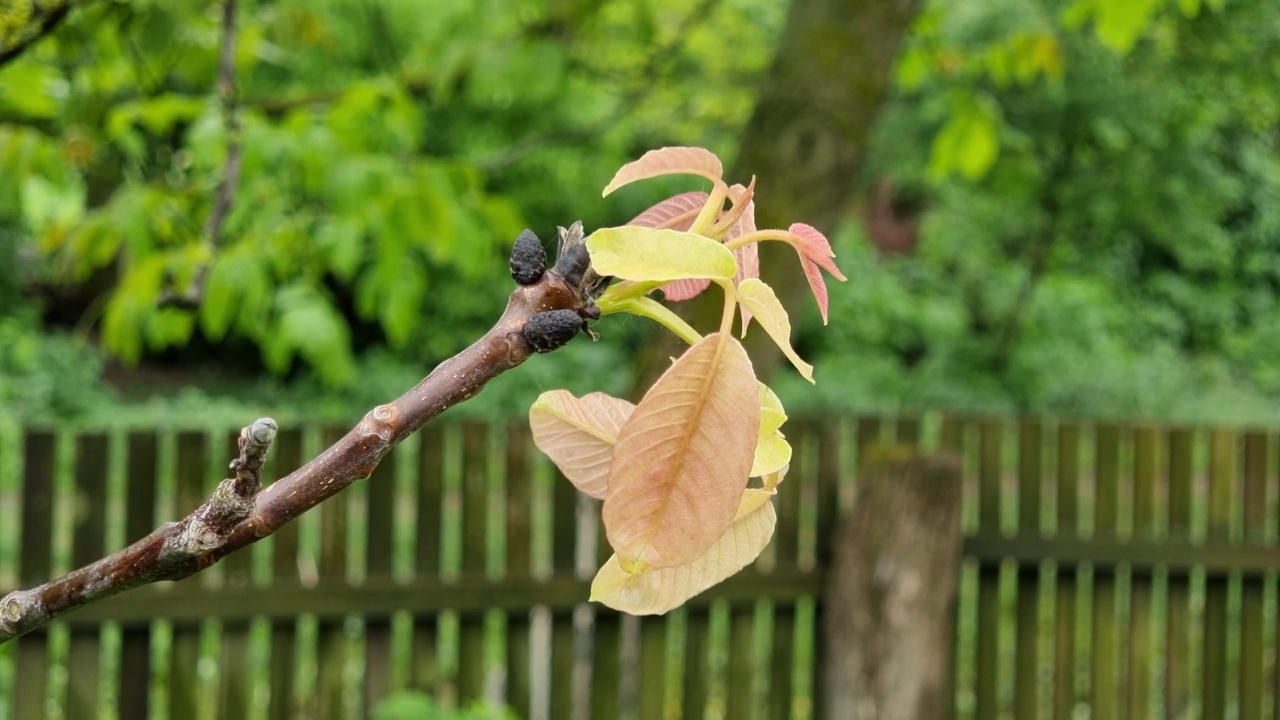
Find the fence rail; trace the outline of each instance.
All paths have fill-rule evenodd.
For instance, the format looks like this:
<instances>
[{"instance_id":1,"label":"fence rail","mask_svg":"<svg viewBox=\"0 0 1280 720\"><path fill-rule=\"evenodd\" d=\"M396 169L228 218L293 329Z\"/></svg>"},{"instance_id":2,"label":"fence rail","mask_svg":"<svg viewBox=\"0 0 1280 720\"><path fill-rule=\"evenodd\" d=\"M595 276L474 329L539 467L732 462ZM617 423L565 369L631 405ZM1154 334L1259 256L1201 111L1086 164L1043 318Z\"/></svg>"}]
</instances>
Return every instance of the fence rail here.
<instances>
[{"instance_id":1,"label":"fence rail","mask_svg":"<svg viewBox=\"0 0 1280 720\"><path fill-rule=\"evenodd\" d=\"M957 718L1277 718L1277 573L1280 569L1280 443L1274 432L926 416L799 419L786 427L797 454L779 496L776 537L755 566L667 617L637 619L584 603L592 573L608 555L595 501L580 497L534 449L524 426L436 423L394 451L370 478L250 549L187 581L133 591L78 612L48 630L0 647L0 718L360 717L390 691L416 687L455 704L483 698L510 705L521 718L821 718L821 589L833 526L855 500L859 465L888 442L956 452L965 468L964 549L955 641L954 714ZM35 431L0 436L0 588L33 584L97 557L197 505L222 476L234 450L234 432L57 433ZM338 435L332 429L283 430L271 455L272 471L290 470Z\"/></svg>"}]
</instances>

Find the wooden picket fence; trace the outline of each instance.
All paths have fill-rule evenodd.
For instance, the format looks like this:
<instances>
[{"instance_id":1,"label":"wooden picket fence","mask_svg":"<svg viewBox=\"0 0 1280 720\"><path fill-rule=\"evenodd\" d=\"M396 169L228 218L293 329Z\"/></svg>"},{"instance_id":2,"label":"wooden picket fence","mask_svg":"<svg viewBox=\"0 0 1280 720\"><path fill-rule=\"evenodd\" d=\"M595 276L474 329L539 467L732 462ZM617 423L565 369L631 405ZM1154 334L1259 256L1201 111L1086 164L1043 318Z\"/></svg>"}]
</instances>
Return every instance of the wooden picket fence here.
<instances>
[{"instance_id":1,"label":"wooden picket fence","mask_svg":"<svg viewBox=\"0 0 1280 720\"><path fill-rule=\"evenodd\" d=\"M596 502L580 497L536 451L523 424L435 423L397 449L371 477L270 538L189 580L134 591L77 612L46 631L0 646L0 718L360 718L390 692L416 688L455 706L491 700L529 719L821 718L822 576L834 524L854 501L860 461L876 443L894 442L959 453L964 468L966 540L956 618L953 715L957 718L1276 718L1280 713L1276 649L1280 444L1276 433L930 416L795 419L785 428L797 454L777 502L779 520L774 540L756 565L665 618L632 618L586 603L590 578L607 555ZM198 504L222 476L234 451L234 433L203 431L28 432L0 434L0 589L33 584L100 556ZM340 434L327 428L282 430L271 458L272 472L291 469Z\"/></svg>"}]
</instances>

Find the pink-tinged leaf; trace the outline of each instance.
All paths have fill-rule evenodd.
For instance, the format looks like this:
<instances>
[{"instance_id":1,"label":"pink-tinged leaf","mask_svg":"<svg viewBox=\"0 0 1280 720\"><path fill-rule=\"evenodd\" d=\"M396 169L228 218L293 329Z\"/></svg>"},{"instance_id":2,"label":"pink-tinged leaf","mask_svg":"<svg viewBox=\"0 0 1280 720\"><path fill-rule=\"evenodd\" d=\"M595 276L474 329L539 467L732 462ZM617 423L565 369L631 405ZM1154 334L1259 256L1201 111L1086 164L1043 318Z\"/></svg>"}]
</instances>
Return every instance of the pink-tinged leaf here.
<instances>
[{"instance_id":1,"label":"pink-tinged leaf","mask_svg":"<svg viewBox=\"0 0 1280 720\"><path fill-rule=\"evenodd\" d=\"M827 239L820 231L804 223L797 223L790 226L788 232L793 239L792 244L800 255L801 265L818 305L824 324L828 322L828 294L820 268L826 270L839 280L847 280L832 259L834 255Z\"/></svg>"},{"instance_id":2,"label":"pink-tinged leaf","mask_svg":"<svg viewBox=\"0 0 1280 720\"><path fill-rule=\"evenodd\" d=\"M703 279L677 281L661 286L665 299L669 301L683 301L692 299L707 289L710 285L710 281Z\"/></svg>"},{"instance_id":3,"label":"pink-tinged leaf","mask_svg":"<svg viewBox=\"0 0 1280 720\"><path fill-rule=\"evenodd\" d=\"M828 312L829 298L820 267L805 256L801 256L800 260L802 268L820 311L824 326L828 321Z\"/></svg>"},{"instance_id":4,"label":"pink-tinged leaf","mask_svg":"<svg viewBox=\"0 0 1280 720\"><path fill-rule=\"evenodd\" d=\"M710 196L706 192L695 191L674 196L653 206L627 224L648 227L688 231ZM694 279L674 282L663 286L664 298L669 301L682 301L692 299L708 288L711 282L704 279Z\"/></svg>"},{"instance_id":5,"label":"pink-tinged leaf","mask_svg":"<svg viewBox=\"0 0 1280 720\"><path fill-rule=\"evenodd\" d=\"M603 499L606 493L611 455L620 429L636 407L631 403L596 391L578 399L566 390L554 390L543 393L530 408L530 425L534 441L538 448L547 455L578 490L594 498Z\"/></svg>"},{"instance_id":6,"label":"pink-tinged leaf","mask_svg":"<svg viewBox=\"0 0 1280 720\"><path fill-rule=\"evenodd\" d=\"M693 597L735 574L757 558L772 537L776 524L776 514L771 500L775 494L772 490L747 489L743 495L731 526L707 552L686 565L671 568L653 569L637 574L626 573L615 554L601 569L592 583L591 599L612 608L635 615L662 614L680 606Z\"/></svg>"},{"instance_id":7,"label":"pink-tinged leaf","mask_svg":"<svg viewBox=\"0 0 1280 720\"><path fill-rule=\"evenodd\" d=\"M620 432L614 449L603 512L606 534L626 572L684 565L704 554L729 528L746 484L758 438L761 407L753 368L742 345L732 337L714 333L703 338L682 355L649 390Z\"/></svg>"},{"instance_id":8,"label":"pink-tinged leaf","mask_svg":"<svg viewBox=\"0 0 1280 720\"><path fill-rule=\"evenodd\" d=\"M670 174L690 174L702 176L715 182L722 182L723 168L719 159L708 150L696 147L668 147L650 151L637 160L626 164L618 171L602 193L605 197L618 188L635 181Z\"/></svg>"},{"instance_id":9,"label":"pink-tinged leaf","mask_svg":"<svg viewBox=\"0 0 1280 720\"><path fill-rule=\"evenodd\" d=\"M733 250L739 268L734 279L735 285L740 285L744 280L760 278L758 243L750 243Z\"/></svg>"},{"instance_id":10,"label":"pink-tinged leaf","mask_svg":"<svg viewBox=\"0 0 1280 720\"><path fill-rule=\"evenodd\" d=\"M673 196L652 206L630 221L627 225L664 229L687 231L709 198L708 192L694 191Z\"/></svg>"},{"instance_id":11,"label":"pink-tinged leaf","mask_svg":"<svg viewBox=\"0 0 1280 720\"><path fill-rule=\"evenodd\" d=\"M820 231L804 223L797 223L790 226L788 232L799 240L795 247L800 253L830 273L840 281L846 281L845 277L833 261L834 254L826 237Z\"/></svg>"}]
</instances>

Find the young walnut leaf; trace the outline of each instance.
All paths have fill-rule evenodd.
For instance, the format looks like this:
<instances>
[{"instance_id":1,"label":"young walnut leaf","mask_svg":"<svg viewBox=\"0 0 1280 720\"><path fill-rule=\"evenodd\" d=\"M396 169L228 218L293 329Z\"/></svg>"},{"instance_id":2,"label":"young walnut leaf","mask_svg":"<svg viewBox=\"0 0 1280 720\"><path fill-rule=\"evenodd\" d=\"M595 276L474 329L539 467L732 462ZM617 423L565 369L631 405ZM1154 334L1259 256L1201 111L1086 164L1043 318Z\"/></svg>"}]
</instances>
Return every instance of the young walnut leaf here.
<instances>
[{"instance_id":1,"label":"young walnut leaf","mask_svg":"<svg viewBox=\"0 0 1280 720\"><path fill-rule=\"evenodd\" d=\"M591 497L601 499L605 497L612 451L620 429L635 408L632 403L598 392L588 394L580 399L563 389L544 392L530 408L529 417L534 442L553 462L578 490Z\"/></svg>"},{"instance_id":2,"label":"young walnut leaf","mask_svg":"<svg viewBox=\"0 0 1280 720\"><path fill-rule=\"evenodd\" d=\"M691 562L680 566L649 570L636 574L626 573L616 555L612 556L599 571L592 584L590 600L601 602L611 608L635 615L661 614L680 606L689 599L728 578L755 560L771 539L776 523L776 514L771 500L775 493L771 490L748 489L742 496L735 516L728 530L703 554Z\"/></svg>"},{"instance_id":3,"label":"young walnut leaf","mask_svg":"<svg viewBox=\"0 0 1280 720\"><path fill-rule=\"evenodd\" d=\"M642 227L687 231L710 197L706 192L696 191L674 196L651 207L631 221L627 225ZM665 299L672 301L688 300L704 291L710 285L710 281L703 279L692 279L673 282L662 287Z\"/></svg>"},{"instance_id":4,"label":"young walnut leaf","mask_svg":"<svg viewBox=\"0 0 1280 720\"><path fill-rule=\"evenodd\" d=\"M736 264L733 254L720 243L700 235L672 230L623 226L598 230L587 239L587 247L590 254L593 269L601 276L611 275L626 280L663 282L695 278L728 280L735 276Z\"/></svg>"},{"instance_id":5,"label":"young walnut leaf","mask_svg":"<svg viewBox=\"0 0 1280 720\"><path fill-rule=\"evenodd\" d=\"M716 183L722 183L723 167L719 159L708 150L696 147L667 147L649 151L639 159L624 165L605 188L602 195L607 196L615 190L634 181L670 174L690 174L702 176Z\"/></svg>"},{"instance_id":6,"label":"young walnut leaf","mask_svg":"<svg viewBox=\"0 0 1280 720\"><path fill-rule=\"evenodd\" d=\"M730 525L749 476L759 432L760 401L753 369L744 348L735 338L714 333L697 342L666 371L649 390L621 430L615 445L603 510L605 530L622 568L628 572L685 565L706 552Z\"/></svg>"},{"instance_id":7,"label":"young walnut leaf","mask_svg":"<svg viewBox=\"0 0 1280 720\"><path fill-rule=\"evenodd\" d=\"M780 430L787 418L780 401L774 392L762 383L758 383L761 408L761 419L758 442L755 451L752 468L750 472L751 477L764 477L776 472L788 465L792 455L792 449Z\"/></svg>"},{"instance_id":8,"label":"young walnut leaf","mask_svg":"<svg viewBox=\"0 0 1280 720\"><path fill-rule=\"evenodd\" d=\"M738 300L742 307L752 312L756 319L805 379L813 383L813 367L801 359L790 345L791 327L787 313L771 288L758 279L747 279L738 288ZM743 329L744 336L747 329L745 319Z\"/></svg>"},{"instance_id":9,"label":"young walnut leaf","mask_svg":"<svg viewBox=\"0 0 1280 720\"><path fill-rule=\"evenodd\" d=\"M661 288L665 300L676 302L690 300L699 295L709 287L711 282L705 279L692 279L690 280L682 280L665 285Z\"/></svg>"},{"instance_id":10,"label":"young walnut leaf","mask_svg":"<svg viewBox=\"0 0 1280 720\"><path fill-rule=\"evenodd\" d=\"M675 195L650 207L626 224L632 226L687 231L710 197L707 192L695 191Z\"/></svg>"},{"instance_id":11,"label":"young walnut leaf","mask_svg":"<svg viewBox=\"0 0 1280 720\"><path fill-rule=\"evenodd\" d=\"M801 265L819 307L824 324L828 321L828 295L822 275L819 268L825 269L839 280L846 281L845 277L833 261L834 254L827 239L820 231L804 223L797 223L790 226L788 232L794 239L791 243L800 256Z\"/></svg>"}]
</instances>

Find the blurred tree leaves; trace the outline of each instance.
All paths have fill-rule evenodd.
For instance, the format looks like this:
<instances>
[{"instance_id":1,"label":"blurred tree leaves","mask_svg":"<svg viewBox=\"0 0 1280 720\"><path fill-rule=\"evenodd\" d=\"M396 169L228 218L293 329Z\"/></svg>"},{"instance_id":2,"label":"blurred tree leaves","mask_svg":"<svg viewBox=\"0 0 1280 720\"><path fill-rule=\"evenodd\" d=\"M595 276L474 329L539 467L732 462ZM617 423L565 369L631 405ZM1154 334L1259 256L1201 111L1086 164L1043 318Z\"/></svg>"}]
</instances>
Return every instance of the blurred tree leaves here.
<instances>
[{"instance_id":1,"label":"blurred tree leaves","mask_svg":"<svg viewBox=\"0 0 1280 720\"><path fill-rule=\"evenodd\" d=\"M408 359L435 361L459 349L496 316L506 295L505 249L525 225L543 233L581 217L598 226L609 210L593 199L610 173L640 147L673 139L727 148L753 97L738 74L762 67L782 9L769 0L645 3L557 0L441 1L427 8L415 0L282 0L239 3L236 76L241 104L242 170L234 204L217 240L202 236L230 143L215 91L220 4L210 0L181 4L137 0L81 8L54 35L0 71L0 174L16 180L0 188L0 220L10 222L19 244L34 246L48 258L52 281L73 287L105 272L116 278L100 314L101 340L108 352L130 363L202 337L214 343L237 337L257 346L263 367L281 375L307 367L333 387L351 383L359 350L384 344ZM158 307L161 296L184 287L205 272L204 299L195 311ZM719 38L742 38L746 61L725 59Z\"/></svg>"},{"instance_id":2,"label":"blurred tree leaves","mask_svg":"<svg viewBox=\"0 0 1280 720\"><path fill-rule=\"evenodd\" d=\"M997 0L981 6L939 6L925 12L898 67L899 93L878 132L872 175L888 182L909 223L913 254L879 257L865 246L873 238L846 236L837 252L852 281L833 297L834 334L819 373L834 372L849 383L855 404L906 404L1087 414L1173 416L1185 419L1276 417L1264 408L1280 394L1276 315L1280 276L1280 163L1274 137L1280 122L1280 65L1258 59L1280 56L1280 12L1267 0L1241 0L1201 5L1155 2L1122 48L1100 18L1072 18L1075 1ZM1022 60L991 60L1019 47ZM998 138L999 152L991 156L990 127Z\"/></svg>"}]
</instances>

